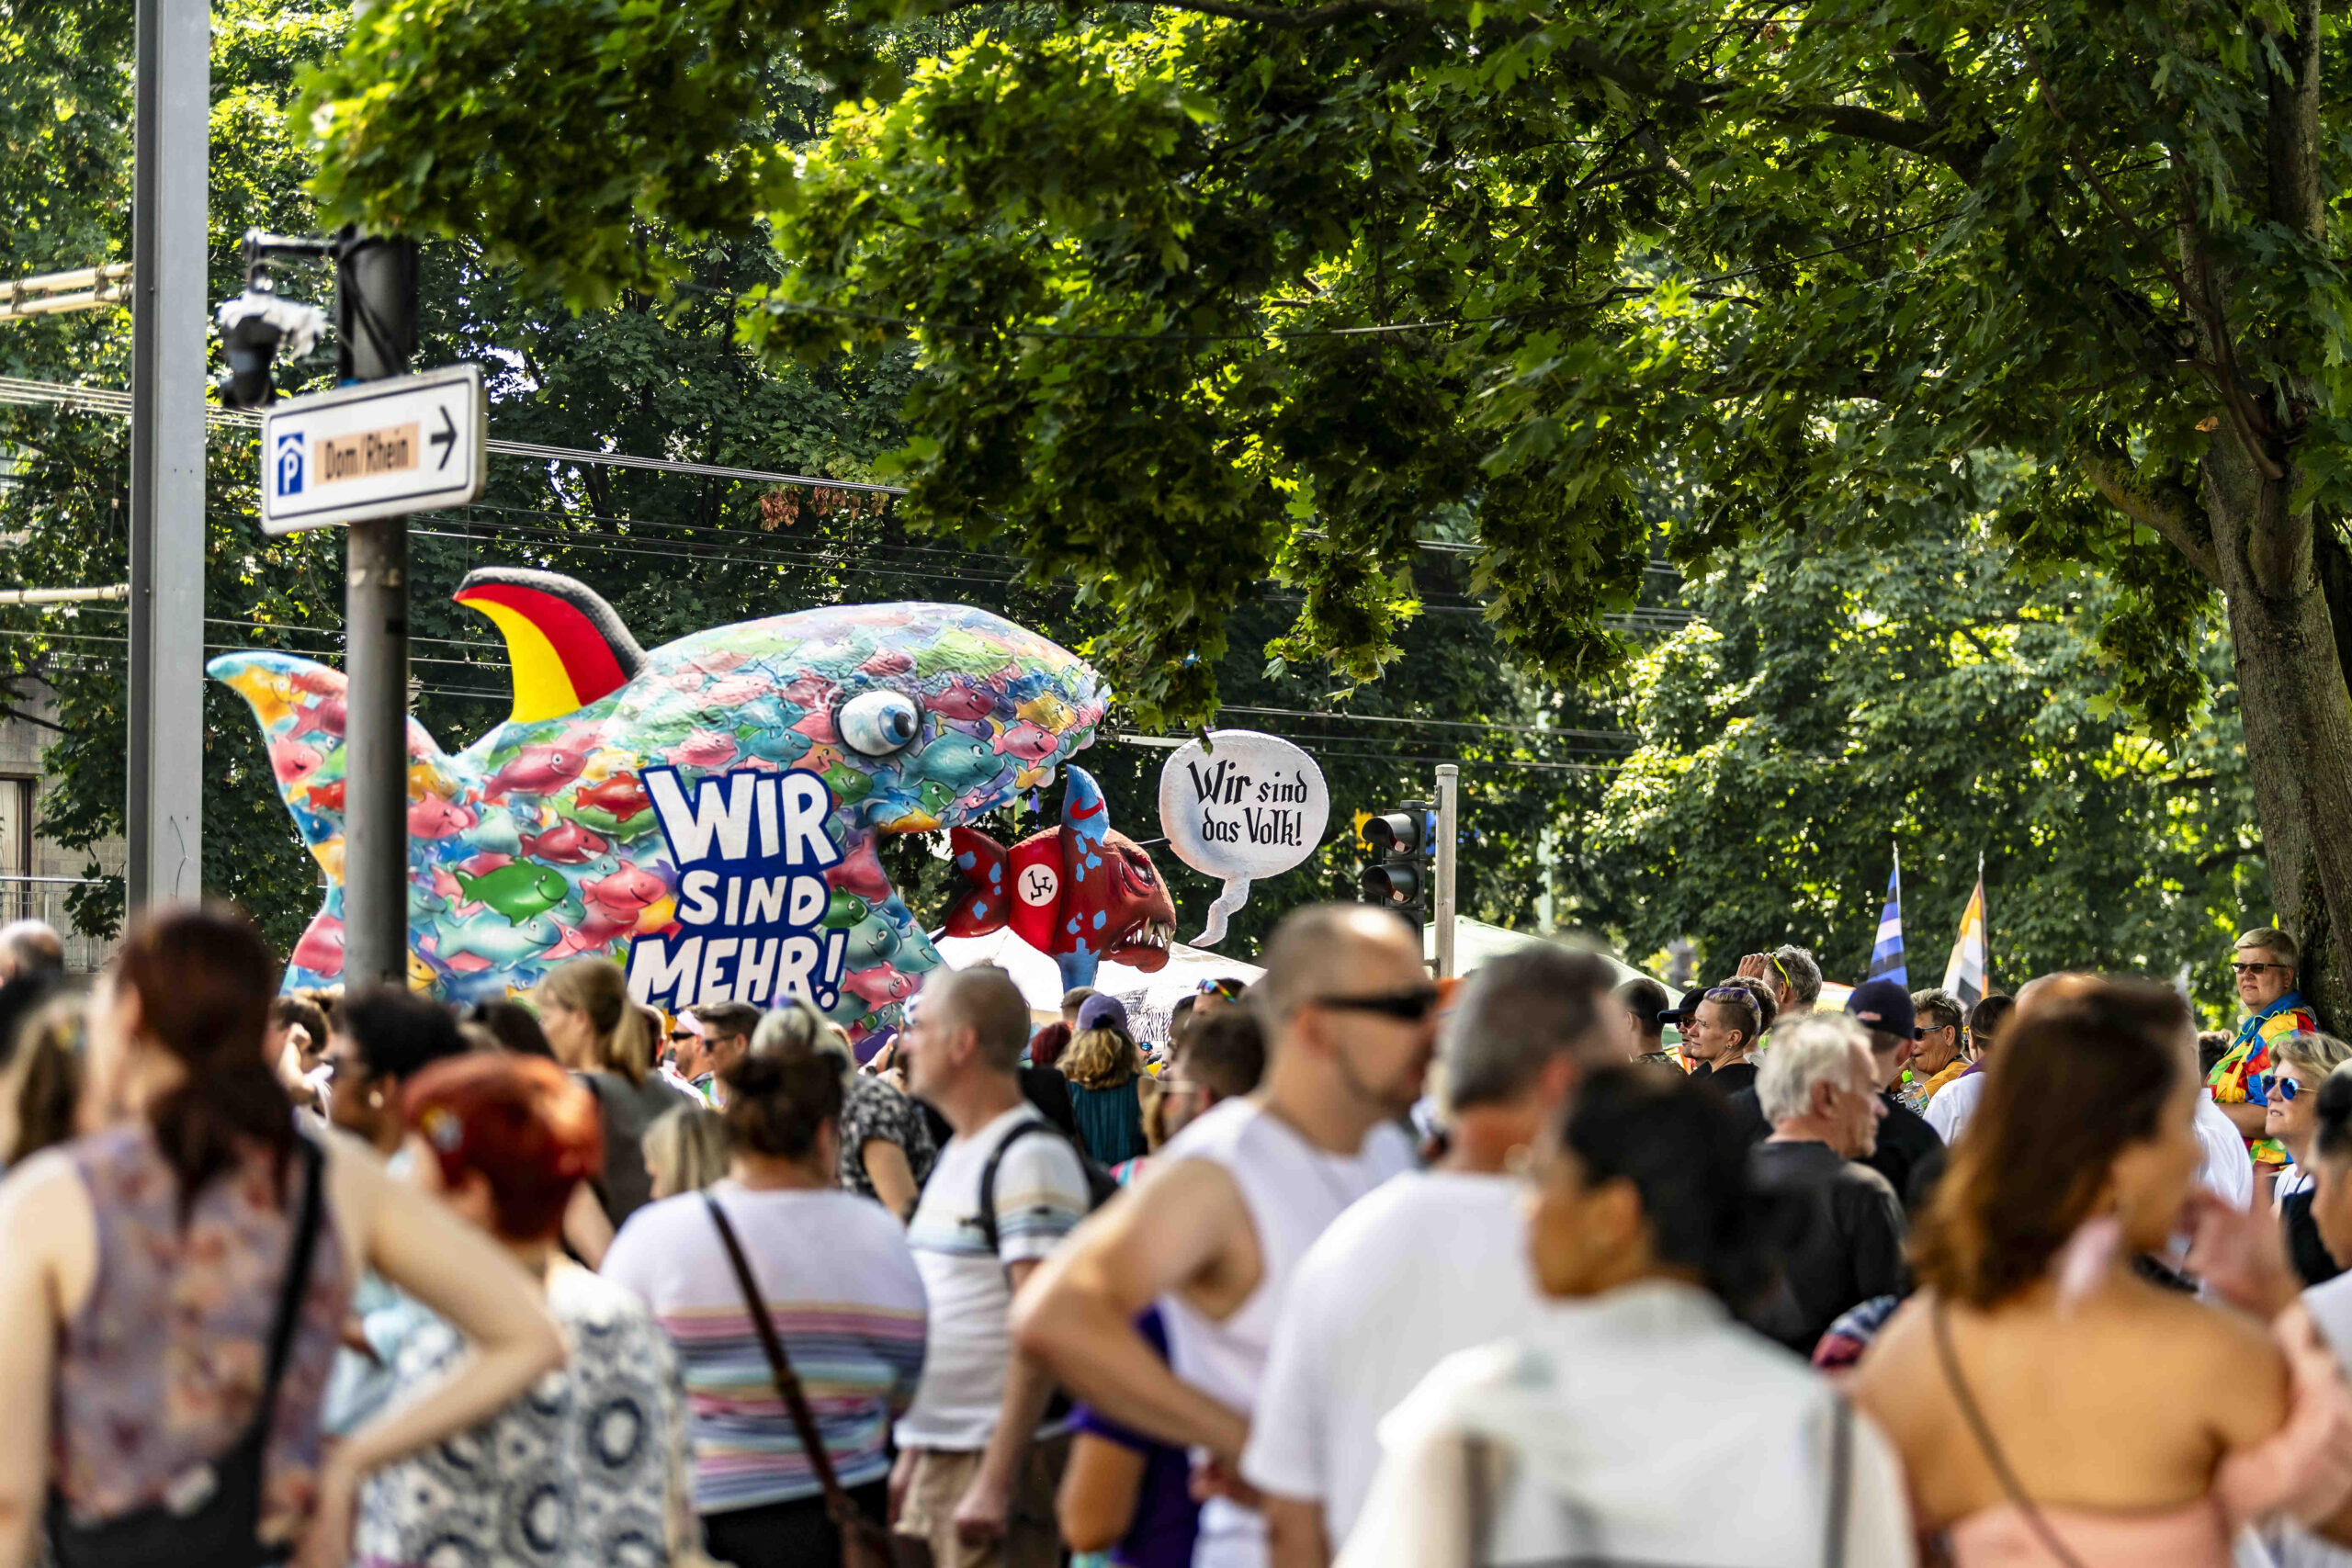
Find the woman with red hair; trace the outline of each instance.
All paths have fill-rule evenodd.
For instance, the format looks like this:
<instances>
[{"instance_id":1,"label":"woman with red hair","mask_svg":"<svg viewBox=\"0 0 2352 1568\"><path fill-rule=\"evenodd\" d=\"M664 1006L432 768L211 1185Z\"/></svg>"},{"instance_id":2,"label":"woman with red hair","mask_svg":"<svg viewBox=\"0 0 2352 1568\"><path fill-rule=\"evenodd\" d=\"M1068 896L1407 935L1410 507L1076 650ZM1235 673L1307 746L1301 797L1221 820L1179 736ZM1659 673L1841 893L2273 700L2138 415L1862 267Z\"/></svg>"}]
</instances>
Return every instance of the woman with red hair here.
<instances>
[{"instance_id":1,"label":"woman with red hair","mask_svg":"<svg viewBox=\"0 0 2352 1568\"><path fill-rule=\"evenodd\" d=\"M570 1261L558 1246L566 1209L581 1181L602 1169L604 1139L596 1098L549 1059L480 1053L433 1064L409 1082L401 1097L418 1183L501 1246L540 1288L571 1348L568 1363L490 1419L375 1475L364 1495L356 1561L365 1568L409 1568L430 1562L504 1560L527 1542L527 1561L584 1568L623 1562L656 1568L701 1540L688 1478L685 1415L678 1362L665 1335L632 1294ZM437 1320L425 1320L398 1350L392 1367L400 1384L432 1381L464 1353L459 1336Z\"/></svg>"}]
</instances>

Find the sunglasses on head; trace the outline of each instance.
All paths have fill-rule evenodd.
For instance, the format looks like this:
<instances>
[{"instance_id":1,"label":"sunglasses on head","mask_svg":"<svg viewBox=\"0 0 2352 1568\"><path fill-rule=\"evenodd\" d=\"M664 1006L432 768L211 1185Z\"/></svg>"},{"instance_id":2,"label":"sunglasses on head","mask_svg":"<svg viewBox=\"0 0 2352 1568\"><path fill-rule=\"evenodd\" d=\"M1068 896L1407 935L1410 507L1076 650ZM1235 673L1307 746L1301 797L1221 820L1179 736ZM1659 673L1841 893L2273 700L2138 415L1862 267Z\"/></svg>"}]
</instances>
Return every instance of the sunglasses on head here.
<instances>
[{"instance_id":1,"label":"sunglasses on head","mask_svg":"<svg viewBox=\"0 0 2352 1568\"><path fill-rule=\"evenodd\" d=\"M1429 1018L1436 1009L1441 996L1438 987L1432 985L1410 987L1398 991L1357 997L1340 996L1314 998L1313 1005L1336 1010L1370 1012L1403 1022L1419 1022Z\"/></svg>"},{"instance_id":2,"label":"sunglasses on head","mask_svg":"<svg viewBox=\"0 0 2352 1568\"><path fill-rule=\"evenodd\" d=\"M1204 996L1213 995L1224 999L1239 999L1246 988L1246 982L1237 978L1222 977L1202 980L1196 987L1196 995Z\"/></svg>"}]
</instances>

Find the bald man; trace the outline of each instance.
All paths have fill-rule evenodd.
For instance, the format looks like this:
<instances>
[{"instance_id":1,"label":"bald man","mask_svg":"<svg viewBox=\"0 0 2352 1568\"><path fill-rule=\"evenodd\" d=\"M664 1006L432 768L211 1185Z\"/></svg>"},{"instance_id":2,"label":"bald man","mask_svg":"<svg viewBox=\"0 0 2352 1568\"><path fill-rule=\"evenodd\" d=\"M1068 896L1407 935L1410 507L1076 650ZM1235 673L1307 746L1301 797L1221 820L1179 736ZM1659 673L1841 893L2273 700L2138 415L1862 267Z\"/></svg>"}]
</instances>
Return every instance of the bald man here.
<instances>
[{"instance_id":1,"label":"bald man","mask_svg":"<svg viewBox=\"0 0 2352 1568\"><path fill-rule=\"evenodd\" d=\"M1053 1504L1069 1438L1045 1417L1053 1387L1043 1367L1012 1348L1007 1319L1013 1294L1088 1212L1091 1195L1077 1149L1024 1098L1016 1068L1030 1032L1028 1006L1008 974L987 966L932 972L901 1045L910 1092L934 1106L953 1129L919 1198L907 1236L928 1300L923 1374L911 1406L896 1426L899 1452L889 1486L894 1529L924 1541L934 1568L1050 1568L1059 1558ZM984 1187L994 1212L981 1215Z\"/></svg>"},{"instance_id":2,"label":"bald man","mask_svg":"<svg viewBox=\"0 0 2352 1568\"><path fill-rule=\"evenodd\" d=\"M1263 1520L1236 1478L1282 1298L1299 1258L1348 1204L1412 1165L1411 1141L1396 1122L1417 1100L1434 1044L1437 990L1422 965L1418 932L1385 912L1363 905L1326 905L1293 912L1278 927L1265 954L1266 976L1250 990L1266 1037L1267 1065L1260 1090L1204 1113L1161 1150L1142 1185L1115 1201L1041 1268L1014 1307L1015 1340L1103 1417L1168 1443L1207 1450L1214 1499L1204 1508L1194 1568L1261 1568L1268 1561ZM1163 1363L1133 1324L1138 1314L1157 1302L1166 1321L1170 1359Z\"/></svg>"}]
</instances>

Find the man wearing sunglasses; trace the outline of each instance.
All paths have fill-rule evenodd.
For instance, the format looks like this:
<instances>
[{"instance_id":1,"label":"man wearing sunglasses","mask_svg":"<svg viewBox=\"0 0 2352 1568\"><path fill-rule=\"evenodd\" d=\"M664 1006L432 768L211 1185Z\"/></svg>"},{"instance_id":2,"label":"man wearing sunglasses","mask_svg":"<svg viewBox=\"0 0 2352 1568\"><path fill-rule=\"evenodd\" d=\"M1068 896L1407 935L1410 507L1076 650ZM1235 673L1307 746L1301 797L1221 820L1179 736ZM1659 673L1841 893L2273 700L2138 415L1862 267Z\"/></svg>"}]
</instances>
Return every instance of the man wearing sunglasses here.
<instances>
[{"instance_id":1,"label":"man wearing sunglasses","mask_svg":"<svg viewBox=\"0 0 2352 1568\"><path fill-rule=\"evenodd\" d=\"M2303 1004L2295 987L2299 947L2291 936L2274 928L2258 928L2244 933L2236 942L2232 964L2239 998L2247 1014L2232 1044L2207 1079L2215 1104L2244 1138L2260 1178L2274 1178L2290 1158L2284 1146L2266 1134L2268 1092L2278 1048L2291 1034L2320 1032L2316 1018ZM2267 1195L2267 1186L2258 1179L2257 1190Z\"/></svg>"},{"instance_id":2,"label":"man wearing sunglasses","mask_svg":"<svg viewBox=\"0 0 2352 1568\"><path fill-rule=\"evenodd\" d=\"M1422 964L1418 933L1385 911L1361 905L1324 905L1293 912L1276 928L1249 1000L1266 1030L1267 1066L1260 1090L1203 1114L1160 1151L1148 1183L1106 1208L1041 1269L1015 1309L1017 1342L1101 1416L1162 1442L1207 1450L1204 1483L1218 1494L1202 1512L1197 1568L1261 1568L1267 1562L1263 1520L1238 1473L1275 1323L1299 1258L1347 1206L1413 1163L1411 1138L1396 1123L1418 1098L1434 1043L1438 994ZM1168 1325L1170 1358L1164 1363L1133 1325L1138 1313L1158 1302Z\"/></svg>"},{"instance_id":3,"label":"man wearing sunglasses","mask_svg":"<svg viewBox=\"0 0 2352 1568\"><path fill-rule=\"evenodd\" d=\"M1283 1304L1243 1467L1244 1480L1264 1491L1274 1568L1323 1568L1357 1524L1382 1456L1379 1425L1446 1356L1532 1328L1542 1311L1529 1272L1521 1184L1514 1176L1589 1070L1625 1059L1622 1006L1610 989L1615 973L1604 959L1548 943L1533 943L1482 964L1449 1008L1440 1046L1442 1113L1450 1149L1438 1168L1400 1177L1349 1209L1303 1259Z\"/></svg>"}]
</instances>

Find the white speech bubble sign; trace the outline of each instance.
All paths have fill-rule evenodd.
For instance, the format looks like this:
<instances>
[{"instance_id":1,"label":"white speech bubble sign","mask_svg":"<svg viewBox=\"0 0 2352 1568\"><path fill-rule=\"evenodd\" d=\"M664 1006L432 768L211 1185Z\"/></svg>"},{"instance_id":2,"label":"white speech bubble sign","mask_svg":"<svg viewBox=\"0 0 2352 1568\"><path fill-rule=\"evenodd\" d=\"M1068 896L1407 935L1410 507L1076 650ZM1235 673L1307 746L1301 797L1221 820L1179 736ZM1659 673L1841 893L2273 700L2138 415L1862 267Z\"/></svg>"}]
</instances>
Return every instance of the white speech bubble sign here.
<instances>
[{"instance_id":1,"label":"white speech bubble sign","mask_svg":"<svg viewBox=\"0 0 2352 1568\"><path fill-rule=\"evenodd\" d=\"M1246 904L1250 880L1285 872L1307 859L1320 843L1329 820L1329 787L1312 756L1291 742L1261 732L1229 728L1187 743L1171 753L1162 769L1159 795L1160 822L1171 851L1187 865L1224 884L1193 945L1211 946L1224 939L1229 915Z\"/></svg>"}]
</instances>

